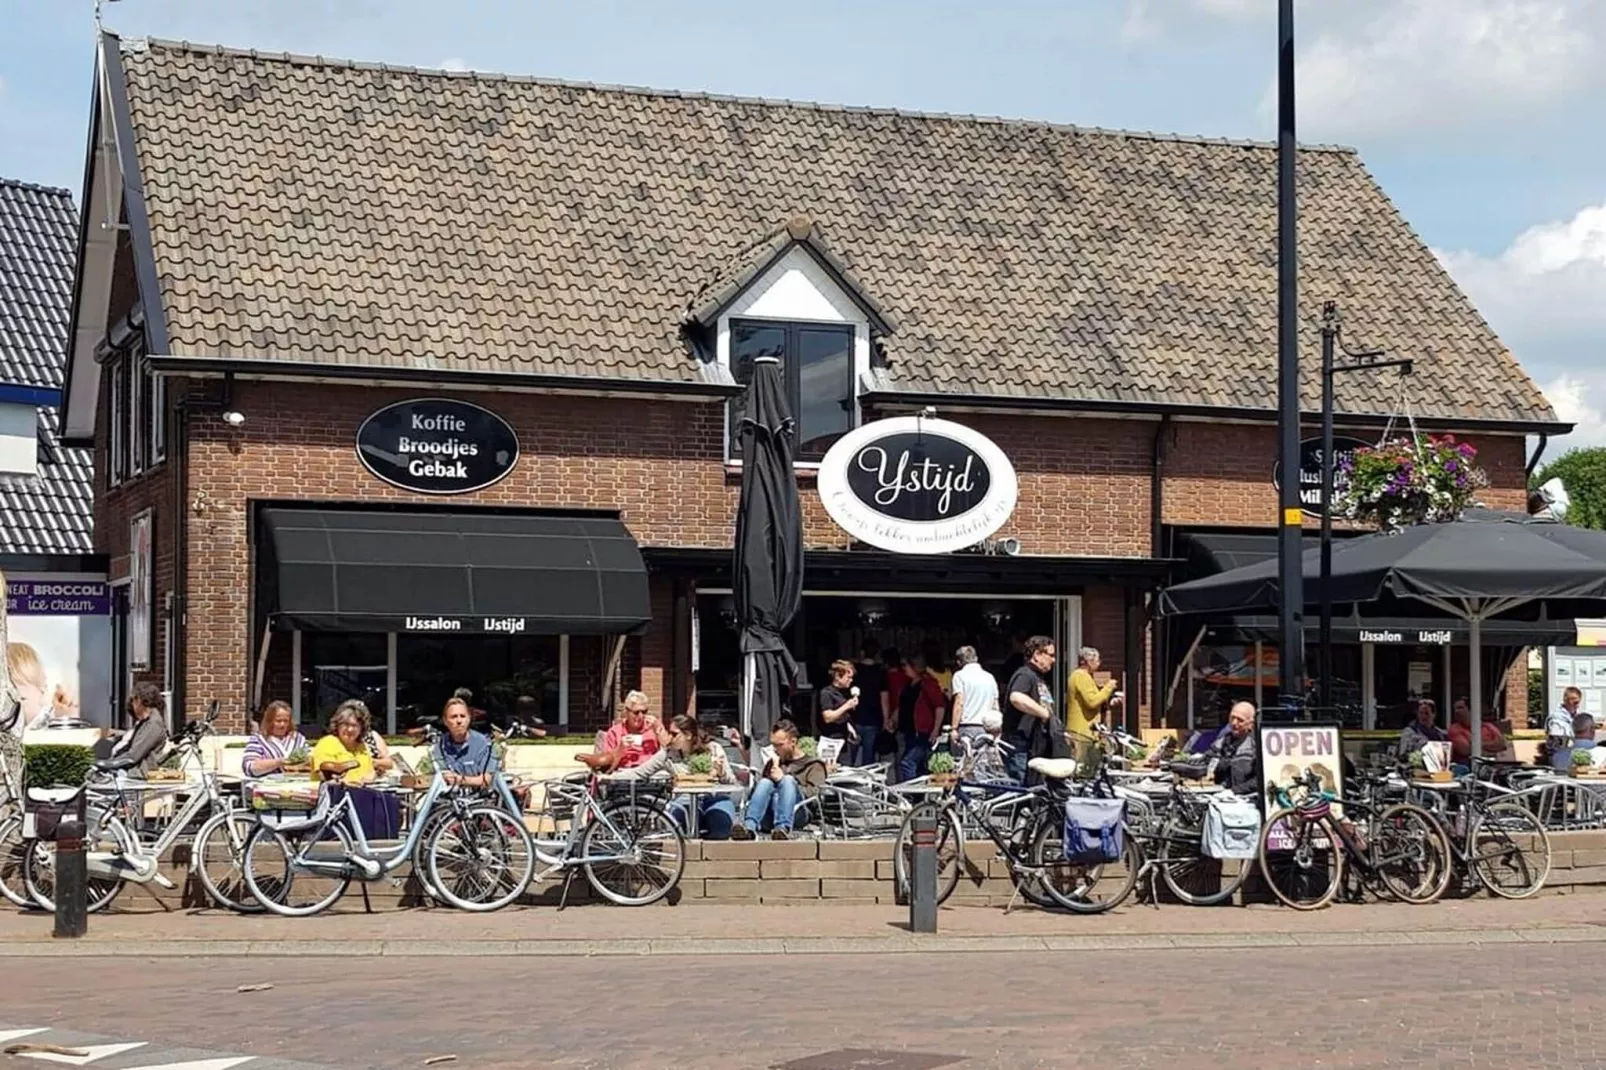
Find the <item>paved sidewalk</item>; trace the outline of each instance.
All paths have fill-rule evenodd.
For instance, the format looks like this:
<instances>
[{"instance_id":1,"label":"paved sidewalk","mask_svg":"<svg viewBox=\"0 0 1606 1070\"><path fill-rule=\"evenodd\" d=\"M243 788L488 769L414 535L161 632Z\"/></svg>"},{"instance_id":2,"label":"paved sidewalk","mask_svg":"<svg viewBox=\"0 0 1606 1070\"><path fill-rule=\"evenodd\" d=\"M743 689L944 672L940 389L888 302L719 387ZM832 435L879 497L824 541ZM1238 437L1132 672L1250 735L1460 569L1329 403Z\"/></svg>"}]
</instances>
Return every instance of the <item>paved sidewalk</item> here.
<instances>
[{"instance_id":1,"label":"paved sidewalk","mask_svg":"<svg viewBox=\"0 0 1606 1070\"><path fill-rule=\"evenodd\" d=\"M132 912L90 916L88 937L79 941L53 941L48 915L0 913L0 957L55 955L181 956L251 954L305 954L309 944L340 945L343 955L545 955L746 954L771 951L846 954L898 952L1105 949L1182 947L1606 942L1606 895L1551 896L1521 902L1473 898L1420 907L1380 902L1302 913L1272 906L1206 908L1129 906L1101 916L1075 917L1027 908L957 907L941 910L938 935L919 936L907 932L907 910L885 906L699 904L632 909L602 906L516 908L484 916L434 908L363 914L361 897L352 896L326 915L304 919L235 915L211 911Z\"/></svg>"}]
</instances>

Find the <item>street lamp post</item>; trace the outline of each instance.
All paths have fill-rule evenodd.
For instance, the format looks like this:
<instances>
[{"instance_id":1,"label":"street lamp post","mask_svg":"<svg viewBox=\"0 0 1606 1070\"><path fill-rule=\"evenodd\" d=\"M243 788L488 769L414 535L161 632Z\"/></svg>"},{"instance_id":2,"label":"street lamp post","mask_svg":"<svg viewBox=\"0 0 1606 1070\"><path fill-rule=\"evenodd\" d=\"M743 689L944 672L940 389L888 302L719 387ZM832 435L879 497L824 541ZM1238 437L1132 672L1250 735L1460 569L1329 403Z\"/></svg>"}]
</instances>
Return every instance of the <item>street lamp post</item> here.
<instances>
[{"instance_id":1,"label":"street lamp post","mask_svg":"<svg viewBox=\"0 0 1606 1070\"><path fill-rule=\"evenodd\" d=\"M1331 582L1332 560L1332 510L1334 491L1334 379L1337 373L1399 367L1403 376L1412 373L1413 361L1409 358L1387 358L1383 351L1344 351L1342 363L1337 358L1341 323L1336 303L1329 301L1324 303L1322 317L1322 391L1321 404L1322 438L1320 518L1320 564L1319 593L1320 611L1318 641L1319 704L1324 711L1332 709L1331 671L1332 613Z\"/></svg>"},{"instance_id":2,"label":"street lamp post","mask_svg":"<svg viewBox=\"0 0 1606 1070\"><path fill-rule=\"evenodd\" d=\"M1297 218L1293 0L1279 0L1277 188L1278 198L1278 428L1280 467L1285 474L1279 485L1279 670L1280 704L1286 707L1302 702L1304 686L1302 547L1303 516L1298 481L1300 428L1297 283Z\"/></svg>"}]
</instances>

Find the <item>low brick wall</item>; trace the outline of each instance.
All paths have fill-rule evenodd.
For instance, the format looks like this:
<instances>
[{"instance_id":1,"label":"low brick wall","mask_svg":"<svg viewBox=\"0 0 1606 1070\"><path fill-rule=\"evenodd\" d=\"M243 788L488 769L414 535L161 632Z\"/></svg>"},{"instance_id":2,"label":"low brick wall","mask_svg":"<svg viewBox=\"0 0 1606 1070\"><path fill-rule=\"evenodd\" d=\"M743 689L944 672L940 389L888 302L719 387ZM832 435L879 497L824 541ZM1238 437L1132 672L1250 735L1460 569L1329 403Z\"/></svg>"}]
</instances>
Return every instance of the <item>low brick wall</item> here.
<instances>
[{"instance_id":1,"label":"low brick wall","mask_svg":"<svg viewBox=\"0 0 1606 1070\"><path fill-rule=\"evenodd\" d=\"M782 904L803 902L848 905L896 903L891 841L840 842L801 839L789 841L688 841L685 871L673 903L723 902ZM1552 832L1552 868L1546 892L1565 894L1606 891L1606 831ZM968 843L969 867L949 902L958 905L1005 905L1015 895L1006 866L990 843ZM421 906L427 902L406 864L390 878L366 886L354 880L346 906L361 904L365 886L369 905L376 910ZM171 893L148 885L149 891L167 907L208 905L199 886L187 880L187 848L179 847L165 869L178 888ZM560 902L562 879L533 886L525 902L550 906ZM568 894L571 904L597 900L581 872L576 871ZM1239 901L1270 902L1270 897L1255 872L1239 894ZM138 910L154 904L139 889L126 889L118 904Z\"/></svg>"}]
</instances>

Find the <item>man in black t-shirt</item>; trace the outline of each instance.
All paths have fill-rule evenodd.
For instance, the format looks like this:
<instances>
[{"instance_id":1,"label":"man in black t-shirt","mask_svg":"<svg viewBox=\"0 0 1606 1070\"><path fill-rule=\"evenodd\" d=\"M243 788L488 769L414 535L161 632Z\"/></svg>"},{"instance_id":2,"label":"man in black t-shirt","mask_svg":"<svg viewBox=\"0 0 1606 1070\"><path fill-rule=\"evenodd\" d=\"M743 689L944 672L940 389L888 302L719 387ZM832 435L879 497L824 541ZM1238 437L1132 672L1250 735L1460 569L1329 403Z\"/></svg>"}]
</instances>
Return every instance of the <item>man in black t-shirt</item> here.
<instances>
[{"instance_id":1,"label":"man in black t-shirt","mask_svg":"<svg viewBox=\"0 0 1606 1070\"><path fill-rule=\"evenodd\" d=\"M886 681L886 672L881 660L879 644L873 639L866 639L861 647L859 659L855 666L854 683L860 688L859 703L855 710L854 721L860 740L857 754L847 763L862 766L874 764L876 760L876 742L885 722L891 713Z\"/></svg>"},{"instance_id":2,"label":"man in black t-shirt","mask_svg":"<svg viewBox=\"0 0 1606 1070\"><path fill-rule=\"evenodd\" d=\"M845 748L858 740L853 725L855 712L860 706L859 688L854 686L855 667L850 661L839 660L830 665L831 683L819 692L816 725L818 738L843 740Z\"/></svg>"},{"instance_id":3,"label":"man in black t-shirt","mask_svg":"<svg viewBox=\"0 0 1606 1070\"><path fill-rule=\"evenodd\" d=\"M1055 705L1053 690L1049 682L1055 661L1056 650L1052 639L1044 636L1033 636L1025 644L1025 664L1013 674L1007 685L1005 721L1006 738L1014 749L1009 756L1008 769L1012 779L1025 783L1029 758L1051 755L1050 724L1054 717Z\"/></svg>"}]
</instances>

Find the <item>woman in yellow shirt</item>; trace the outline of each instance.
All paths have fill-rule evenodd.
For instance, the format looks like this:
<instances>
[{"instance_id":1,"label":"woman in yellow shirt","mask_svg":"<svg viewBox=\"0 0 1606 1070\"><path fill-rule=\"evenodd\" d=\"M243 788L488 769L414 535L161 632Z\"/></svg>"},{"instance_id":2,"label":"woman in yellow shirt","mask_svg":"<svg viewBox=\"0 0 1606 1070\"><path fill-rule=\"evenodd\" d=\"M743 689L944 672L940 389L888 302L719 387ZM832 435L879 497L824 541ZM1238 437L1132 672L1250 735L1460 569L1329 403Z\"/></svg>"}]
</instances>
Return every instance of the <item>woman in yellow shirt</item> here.
<instances>
[{"instance_id":1,"label":"woman in yellow shirt","mask_svg":"<svg viewBox=\"0 0 1606 1070\"><path fill-rule=\"evenodd\" d=\"M1115 697L1116 684L1113 680L1101 688L1096 682L1093 674L1097 672L1100 664L1100 654L1096 648L1084 647L1078 651L1078 666L1070 675L1066 719L1066 732L1074 738L1081 740L1091 740L1094 736L1094 725L1100 722L1104 706L1119 703L1120 699Z\"/></svg>"},{"instance_id":2,"label":"woman in yellow shirt","mask_svg":"<svg viewBox=\"0 0 1606 1070\"><path fill-rule=\"evenodd\" d=\"M329 722L329 733L320 739L311 751L311 775L313 780L337 779L349 786L358 786L370 783L375 779L374 761L363 738L363 725L361 713L351 701L337 707Z\"/></svg>"}]
</instances>

